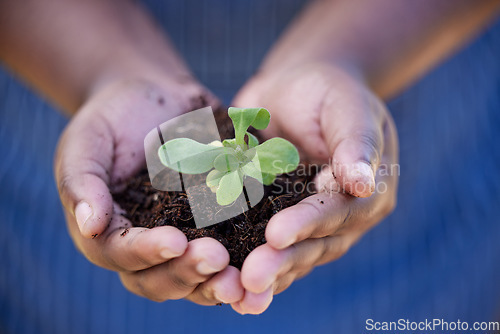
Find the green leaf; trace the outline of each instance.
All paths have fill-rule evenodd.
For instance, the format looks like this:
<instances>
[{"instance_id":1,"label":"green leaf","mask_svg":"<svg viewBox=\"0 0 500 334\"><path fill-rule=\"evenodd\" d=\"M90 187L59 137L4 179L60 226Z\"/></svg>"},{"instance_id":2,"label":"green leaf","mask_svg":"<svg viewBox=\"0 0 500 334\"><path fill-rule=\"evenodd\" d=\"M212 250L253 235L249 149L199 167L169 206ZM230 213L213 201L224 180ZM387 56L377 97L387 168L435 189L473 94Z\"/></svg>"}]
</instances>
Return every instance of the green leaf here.
<instances>
[{"instance_id":1,"label":"green leaf","mask_svg":"<svg viewBox=\"0 0 500 334\"><path fill-rule=\"evenodd\" d=\"M263 180L263 184L268 186L272 184L275 180L276 179L276 175L265 173L262 174Z\"/></svg>"},{"instance_id":2,"label":"green leaf","mask_svg":"<svg viewBox=\"0 0 500 334\"><path fill-rule=\"evenodd\" d=\"M224 139L222 143L224 147L236 148L237 144L236 145L236 140L234 139Z\"/></svg>"},{"instance_id":3,"label":"green leaf","mask_svg":"<svg viewBox=\"0 0 500 334\"><path fill-rule=\"evenodd\" d=\"M220 181L223 176L227 174L226 172L222 172L217 170L213 170L207 174L206 183L209 188L215 193L219 185Z\"/></svg>"},{"instance_id":4,"label":"green leaf","mask_svg":"<svg viewBox=\"0 0 500 334\"><path fill-rule=\"evenodd\" d=\"M221 205L228 205L233 203L239 196L243 190L243 184L242 177L239 170L238 170L225 174L220 180L218 188L216 194L217 202Z\"/></svg>"},{"instance_id":5,"label":"green leaf","mask_svg":"<svg viewBox=\"0 0 500 334\"><path fill-rule=\"evenodd\" d=\"M198 174L206 172L213 168L213 162L216 157L227 150L227 148L203 144L188 138L177 138L167 142L160 147L158 152L160 160L164 165L176 171L188 174Z\"/></svg>"},{"instance_id":6,"label":"green leaf","mask_svg":"<svg viewBox=\"0 0 500 334\"><path fill-rule=\"evenodd\" d=\"M262 130L266 128L269 124L270 120L270 114L268 110L264 108L254 108L250 110L258 110L254 120L250 125L254 127L254 128L258 130ZM245 109L248 110L250 109Z\"/></svg>"},{"instance_id":7,"label":"green leaf","mask_svg":"<svg viewBox=\"0 0 500 334\"><path fill-rule=\"evenodd\" d=\"M251 161L243 166L242 167L241 169L245 175L246 175L253 178L266 185L271 185L274 181L276 177L276 176L272 174L264 173L261 171L259 169L255 164L255 163Z\"/></svg>"},{"instance_id":8,"label":"green leaf","mask_svg":"<svg viewBox=\"0 0 500 334\"><path fill-rule=\"evenodd\" d=\"M243 161L247 162L253 159L256 154L256 148L250 148L244 152L245 160Z\"/></svg>"},{"instance_id":9,"label":"green leaf","mask_svg":"<svg viewBox=\"0 0 500 334\"><path fill-rule=\"evenodd\" d=\"M249 148L253 148L260 144L259 143L258 139L254 135L249 132L247 132L248 140L248 146Z\"/></svg>"},{"instance_id":10,"label":"green leaf","mask_svg":"<svg viewBox=\"0 0 500 334\"><path fill-rule=\"evenodd\" d=\"M268 126L270 119L270 114L266 109L262 108L245 108L247 109L230 107L228 111L229 116L232 120L235 131L236 143L243 147L244 143L244 137L249 127L252 126L257 129L261 130L266 128Z\"/></svg>"},{"instance_id":11,"label":"green leaf","mask_svg":"<svg viewBox=\"0 0 500 334\"><path fill-rule=\"evenodd\" d=\"M277 137L266 141L255 148L257 155L252 159L254 160L258 159L258 162L261 172L276 175L293 171L297 168L299 161L299 155L295 146L285 139Z\"/></svg>"},{"instance_id":12,"label":"green leaf","mask_svg":"<svg viewBox=\"0 0 500 334\"><path fill-rule=\"evenodd\" d=\"M250 161L250 162L242 166L241 169L244 174L253 178L257 180L262 183L263 183L263 181L262 172L256 167L252 161Z\"/></svg>"},{"instance_id":13,"label":"green leaf","mask_svg":"<svg viewBox=\"0 0 500 334\"><path fill-rule=\"evenodd\" d=\"M231 152L232 153L223 153L216 157L213 164L215 168L216 169L222 172L232 171L236 170L239 166L239 161L235 154Z\"/></svg>"}]
</instances>

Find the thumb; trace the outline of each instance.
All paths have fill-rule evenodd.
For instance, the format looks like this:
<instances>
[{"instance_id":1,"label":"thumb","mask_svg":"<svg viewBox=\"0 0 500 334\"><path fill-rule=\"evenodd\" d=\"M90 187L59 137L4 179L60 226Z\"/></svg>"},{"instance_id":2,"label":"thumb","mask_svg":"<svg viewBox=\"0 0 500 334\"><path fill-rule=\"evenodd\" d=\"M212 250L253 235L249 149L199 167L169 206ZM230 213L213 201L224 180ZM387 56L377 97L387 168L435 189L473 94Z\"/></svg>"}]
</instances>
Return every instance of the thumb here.
<instances>
[{"instance_id":1,"label":"thumb","mask_svg":"<svg viewBox=\"0 0 500 334\"><path fill-rule=\"evenodd\" d=\"M60 139L55 162L55 175L60 197L67 215L71 215L76 221L80 233L87 238L93 238L102 233L108 225L113 212L113 200L108 186L109 182L109 171L111 170L113 153L113 137L103 122L82 122L78 114L72 121ZM70 232L77 227L71 225L71 220L68 220Z\"/></svg>"},{"instance_id":2,"label":"thumb","mask_svg":"<svg viewBox=\"0 0 500 334\"><path fill-rule=\"evenodd\" d=\"M331 163L334 177L336 181L343 190L356 197L370 197L375 190L375 174L380 162L384 145L383 136L384 106L368 89L356 82L347 80L343 83L346 87L342 90L340 95L337 91L335 97L327 97L323 106L328 110L323 110L322 131L326 141L330 155L332 159Z\"/></svg>"}]
</instances>

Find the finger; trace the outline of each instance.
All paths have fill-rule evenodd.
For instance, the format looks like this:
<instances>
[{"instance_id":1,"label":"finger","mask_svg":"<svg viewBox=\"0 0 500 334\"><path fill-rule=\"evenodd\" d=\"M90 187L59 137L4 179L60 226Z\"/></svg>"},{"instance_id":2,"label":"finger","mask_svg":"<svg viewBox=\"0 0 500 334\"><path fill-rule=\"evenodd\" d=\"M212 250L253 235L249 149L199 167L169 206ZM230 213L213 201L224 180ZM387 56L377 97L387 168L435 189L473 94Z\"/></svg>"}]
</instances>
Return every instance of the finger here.
<instances>
[{"instance_id":1,"label":"finger","mask_svg":"<svg viewBox=\"0 0 500 334\"><path fill-rule=\"evenodd\" d=\"M322 108L322 117L321 122L322 132L328 147L332 160L333 173L341 188L353 195L359 197L369 197L375 190L375 173L378 167L384 148L384 138L383 134L385 107L380 101L355 80L346 76L341 88L333 89L326 96Z\"/></svg>"},{"instance_id":2,"label":"finger","mask_svg":"<svg viewBox=\"0 0 500 334\"><path fill-rule=\"evenodd\" d=\"M173 227L167 226L156 227L152 229L133 227L129 221L120 215L116 214L112 219L108 229L101 235L93 239L82 238L78 232L71 235L78 249L93 263L110 270L119 271L135 271L145 269L167 261L184 253L188 244L186 236L179 230Z\"/></svg>"},{"instance_id":3,"label":"finger","mask_svg":"<svg viewBox=\"0 0 500 334\"><path fill-rule=\"evenodd\" d=\"M273 299L273 290L271 286L270 288L266 290L261 293L256 294L249 291L245 291L244 297L241 301L231 304L232 308L237 312L243 315L246 314L260 314L264 312L268 308L271 303Z\"/></svg>"},{"instance_id":4,"label":"finger","mask_svg":"<svg viewBox=\"0 0 500 334\"><path fill-rule=\"evenodd\" d=\"M272 286L276 286L278 281L288 274L292 273L297 276L305 270L309 270L319 263L324 263L325 260L332 260L337 258L344 254L347 249L349 238L339 236L316 239L309 239L282 250L275 249L268 244L257 247L246 259L241 270L241 281L245 289L254 293L261 293Z\"/></svg>"},{"instance_id":5,"label":"finger","mask_svg":"<svg viewBox=\"0 0 500 334\"><path fill-rule=\"evenodd\" d=\"M62 204L74 218L82 235L87 238L92 238L102 233L108 224L113 212L112 197L108 188L109 177L107 172L111 169L113 152L113 139L108 129L99 122L71 122L60 141L55 162L55 175ZM82 125L92 124L92 126L82 127Z\"/></svg>"},{"instance_id":6,"label":"finger","mask_svg":"<svg viewBox=\"0 0 500 334\"><path fill-rule=\"evenodd\" d=\"M377 183L375 194L367 198L356 198L345 194L333 177L330 166L321 171L315 181L318 188L319 193L308 197L297 204L281 211L272 217L266 228L266 240L273 247L277 249L283 249L297 242L310 238L320 238L331 235L340 235L356 228L360 234L388 215L395 208L397 186L400 166L395 163L397 159L397 142L390 145L383 156L384 163L377 172ZM388 126L387 131L392 131Z\"/></svg>"},{"instance_id":7,"label":"finger","mask_svg":"<svg viewBox=\"0 0 500 334\"><path fill-rule=\"evenodd\" d=\"M271 218L266 228L265 234L267 242L273 247L277 249L284 249L297 242L310 238L321 238L333 234L347 222L357 211L362 202L358 201L353 197L342 193L333 193L320 193L308 197L298 203L279 212Z\"/></svg>"},{"instance_id":8,"label":"finger","mask_svg":"<svg viewBox=\"0 0 500 334\"><path fill-rule=\"evenodd\" d=\"M206 282L199 284L195 290L186 298L200 305L213 305L219 303L223 303L228 304L240 301L244 295L244 290L241 282L240 271L232 266L228 266L222 271L216 274Z\"/></svg>"},{"instance_id":9,"label":"finger","mask_svg":"<svg viewBox=\"0 0 500 334\"><path fill-rule=\"evenodd\" d=\"M181 256L165 263L148 269L132 273L121 273L120 276L125 287L134 293L145 297L155 301L163 301L171 299L179 299L187 296L192 293L199 284L206 281L216 273L221 271L226 268L229 262L229 256L224 246L214 239L210 238L201 238L189 242L187 251Z\"/></svg>"},{"instance_id":10,"label":"finger","mask_svg":"<svg viewBox=\"0 0 500 334\"><path fill-rule=\"evenodd\" d=\"M312 269L311 267L311 270L306 271L305 270L303 275L302 272L299 276L299 274L291 273L283 275L280 279L278 279L273 288L274 289L274 293L275 295L280 293L284 291L289 287L290 287L293 282L297 279L303 276L307 273L309 273Z\"/></svg>"},{"instance_id":11,"label":"finger","mask_svg":"<svg viewBox=\"0 0 500 334\"><path fill-rule=\"evenodd\" d=\"M312 269L316 265L337 259L345 253L350 245L350 237L342 236L334 236L317 239L310 239L303 241L283 250L277 250L267 244L258 247L248 256L243 265L241 275L243 287L248 291L259 294L272 287L280 290L289 283L291 277L295 278L300 276Z\"/></svg>"},{"instance_id":12,"label":"finger","mask_svg":"<svg viewBox=\"0 0 500 334\"><path fill-rule=\"evenodd\" d=\"M186 236L179 230L170 226L164 226L151 229L134 227L134 228L122 227L111 229L111 233L97 240L96 248L100 249L100 253L103 259L110 269L118 271L134 271L146 269L180 256L185 253L188 246L188 242Z\"/></svg>"},{"instance_id":13,"label":"finger","mask_svg":"<svg viewBox=\"0 0 500 334\"><path fill-rule=\"evenodd\" d=\"M276 250L267 244L264 244L253 250L245 260L242 267L241 279L243 287L248 291L254 294L260 294L272 287L276 280L276 270L287 262L287 260L291 255L292 249L290 248L283 250Z\"/></svg>"}]
</instances>

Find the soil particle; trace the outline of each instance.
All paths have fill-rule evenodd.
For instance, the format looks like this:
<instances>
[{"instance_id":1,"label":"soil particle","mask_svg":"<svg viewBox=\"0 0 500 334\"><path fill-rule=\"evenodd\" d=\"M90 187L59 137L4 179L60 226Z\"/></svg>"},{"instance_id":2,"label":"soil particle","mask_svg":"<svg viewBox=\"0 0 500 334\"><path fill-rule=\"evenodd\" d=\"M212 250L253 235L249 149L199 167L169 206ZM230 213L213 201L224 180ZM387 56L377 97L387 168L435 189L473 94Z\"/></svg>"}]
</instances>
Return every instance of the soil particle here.
<instances>
[{"instance_id":1,"label":"soil particle","mask_svg":"<svg viewBox=\"0 0 500 334\"><path fill-rule=\"evenodd\" d=\"M230 254L230 264L240 269L244 260L252 250L266 242L265 231L268 222L273 215L284 209L297 203L311 194L308 189L315 189L311 184L314 175L307 175L307 171L316 170L316 169L304 164L295 172L278 176L273 185L265 187L263 199L251 209L218 224L199 229L196 228L186 192L175 191L160 191L153 188L146 170L141 171L137 176L129 180L124 191L113 196L115 200L125 212L123 215L130 220L133 226L151 228L168 225L173 226L181 230L189 240L205 237L212 237L224 245ZM225 111L218 111L214 113L222 139L234 137L230 120ZM198 188L190 188L190 191L210 191L204 184ZM199 175L183 175L183 177L204 177ZM217 214L214 208L214 212L207 212L207 216ZM122 234L123 237L129 230L125 230Z\"/></svg>"}]
</instances>

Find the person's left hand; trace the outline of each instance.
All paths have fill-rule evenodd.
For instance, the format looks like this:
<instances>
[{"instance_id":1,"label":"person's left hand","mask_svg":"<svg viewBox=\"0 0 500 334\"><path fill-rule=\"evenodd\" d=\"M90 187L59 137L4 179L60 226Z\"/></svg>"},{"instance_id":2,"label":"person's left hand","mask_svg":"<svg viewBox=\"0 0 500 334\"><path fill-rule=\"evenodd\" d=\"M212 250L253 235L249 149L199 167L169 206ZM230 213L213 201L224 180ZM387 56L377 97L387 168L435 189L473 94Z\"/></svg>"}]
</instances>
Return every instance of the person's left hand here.
<instances>
[{"instance_id":1,"label":"person's left hand","mask_svg":"<svg viewBox=\"0 0 500 334\"><path fill-rule=\"evenodd\" d=\"M283 291L295 280L309 273L314 267L337 259L346 253L360 237L392 211L395 205L399 170L397 133L392 119L385 106L359 77L340 67L316 64L302 67L291 73L275 75L261 74L253 78L237 95L233 105L241 107L267 107L272 115L269 129L265 131L266 136L281 136L293 142L300 150L302 158L326 164L315 180L318 193L305 199L299 203L276 214L270 221L266 230L267 243L256 248L247 258L242 266L241 279L246 292L242 300L231 305L238 313L262 313L270 304L274 295Z\"/></svg>"},{"instance_id":2,"label":"person's left hand","mask_svg":"<svg viewBox=\"0 0 500 334\"><path fill-rule=\"evenodd\" d=\"M60 196L64 209L68 230L77 249L91 262L101 267L117 272L125 288L138 295L156 301L184 298L203 305L212 305L222 302L230 303L241 300L243 292L240 281L240 272L229 264L229 254L221 243L211 238L201 238L189 241L180 230L171 226L160 226L150 229L142 227L133 227L131 222L123 216L117 203L113 202L112 193L124 188L124 182L133 176L145 166L144 139L148 132L166 121L198 106L197 101L211 101L215 107L218 102L209 91L194 80L181 82L175 78L163 76L154 80L147 78L131 78L112 80L95 91L69 123L59 141L54 168Z\"/></svg>"}]
</instances>

